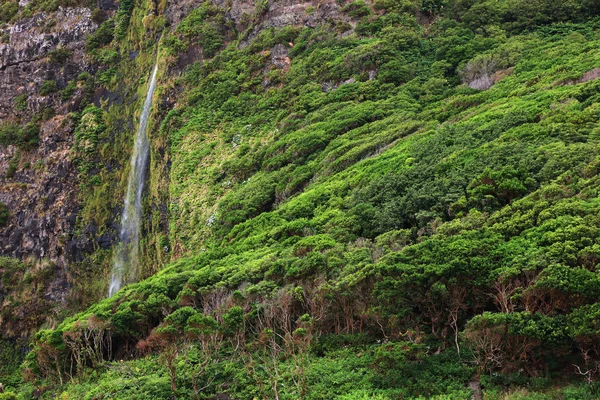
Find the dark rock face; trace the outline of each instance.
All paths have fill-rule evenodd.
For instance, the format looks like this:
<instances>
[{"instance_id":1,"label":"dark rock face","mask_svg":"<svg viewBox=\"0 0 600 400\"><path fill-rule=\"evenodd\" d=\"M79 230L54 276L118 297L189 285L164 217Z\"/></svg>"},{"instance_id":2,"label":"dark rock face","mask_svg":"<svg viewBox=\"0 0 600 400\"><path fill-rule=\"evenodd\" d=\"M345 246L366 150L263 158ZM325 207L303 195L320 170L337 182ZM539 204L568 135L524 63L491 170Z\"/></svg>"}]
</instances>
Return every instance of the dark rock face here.
<instances>
[{"instance_id":1,"label":"dark rock face","mask_svg":"<svg viewBox=\"0 0 600 400\"><path fill-rule=\"evenodd\" d=\"M94 249L91 245L73 237L78 209L77 199L76 172L70 157L74 125L68 113L77 108L79 91L67 102L62 101L59 92L44 96L39 93L42 82L54 79L58 90L64 88L68 82L85 70L92 71L93 67L84 53L85 37L97 28L97 23L92 20L90 10L86 8L61 8L55 12L39 14L19 21L0 30L0 35L8 35L9 41L0 45L0 124L13 122L22 125L47 108L52 108L54 116L41 123L39 146L32 150L20 150L13 146L0 146L0 201L7 205L10 217L7 226L0 230L0 255L22 259L39 260L57 266L54 275L45 289L44 298L59 308L65 303L69 291L66 270L68 264L80 259ZM68 49L66 59L54 63L49 56L49 52L59 48ZM17 108L15 102L17 96L26 97L26 107ZM14 175L7 177L10 162L17 167Z\"/></svg>"},{"instance_id":2,"label":"dark rock face","mask_svg":"<svg viewBox=\"0 0 600 400\"><path fill-rule=\"evenodd\" d=\"M271 61L275 68L284 69L288 68L291 62L288 56L288 48L281 44L276 44L271 51Z\"/></svg>"},{"instance_id":3,"label":"dark rock face","mask_svg":"<svg viewBox=\"0 0 600 400\"><path fill-rule=\"evenodd\" d=\"M86 8L61 9L51 14L43 13L17 22L0 31L1 36L7 34L9 38L8 43L0 44L0 114L0 120L24 113L14 109L15 97L26 94L28 111L38 112L46 107L56 107L58 100L55 95L41 96L38 89L45 80L55 80L59 89L65 87L68 81L90 66L84 54L85 37L97 28L97 24L91 19L91 11ZM58 48L71 50L71 56L62 64L52 63L47 54Z\"/></svg>"},{"instance_id":4,"label":"dark rock face","mask_svg":"<svg viewBox=\"0 0 600 400\"><path fill-rule=\"evenodd\" d=\"M0 254L23 259L31 257L38 259L47 259L59 266L62 272L71 259L66 251L70 241L76 219L77 208L76 174L69 158L72 135L72 122L64 116L60 115L42 124L40 146L36 151L21 154L20 168L12 179L1 177L0 200L8 206L10 214L8 225L0 231ZM4 177L9 163L17 149L10 146L0 150L0 174ZM67 292L60 294L52 294L53 298L64 296ZM57 280L64 280L63 276L57 276ZM29 162L30 168L23 168Z\"/></svg>"}]
</instances>

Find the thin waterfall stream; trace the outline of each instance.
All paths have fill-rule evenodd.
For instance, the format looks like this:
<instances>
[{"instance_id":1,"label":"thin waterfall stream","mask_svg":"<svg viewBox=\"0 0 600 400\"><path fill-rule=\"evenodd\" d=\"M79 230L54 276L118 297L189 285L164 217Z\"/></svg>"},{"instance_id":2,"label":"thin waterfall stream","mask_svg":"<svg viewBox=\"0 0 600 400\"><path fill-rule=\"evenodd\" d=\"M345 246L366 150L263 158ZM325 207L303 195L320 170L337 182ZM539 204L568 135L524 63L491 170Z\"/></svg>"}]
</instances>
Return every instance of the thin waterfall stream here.
<instances>
[{"instance_id":1,"label":"thin waterfall stream","mask_svg":"<svg viewBox=\"0 0 600 400\"><path fill-rule=\"evenodd\" d=\"M152 100L156 85L156 79L158 64L157 62L154 67L143 108L131 158L131 167L128 178L127 192L124 201L118 245L115 253L109 290L109 297L113 296L123 285L137 280L139 261L139 245L141 218L142 197L149 154L149 143L147 135L147 127L152 104Z\"/></svg>"}]
</instances>

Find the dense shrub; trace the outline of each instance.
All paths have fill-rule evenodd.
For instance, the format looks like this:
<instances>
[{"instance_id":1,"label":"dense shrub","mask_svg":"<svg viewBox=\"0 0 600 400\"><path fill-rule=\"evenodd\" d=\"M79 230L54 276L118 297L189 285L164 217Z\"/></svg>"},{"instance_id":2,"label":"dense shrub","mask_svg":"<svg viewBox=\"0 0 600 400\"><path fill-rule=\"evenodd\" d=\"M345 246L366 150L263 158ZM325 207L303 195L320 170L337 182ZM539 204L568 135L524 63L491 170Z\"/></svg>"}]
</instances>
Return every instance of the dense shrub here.
<instances>
[{"instance_id":1,"label":"dense shrub","mask_svg":"<svg viewBox=\"0 0 600 400\"><path fill-rule=\"evenodd\" d=\"M115 16L115 36L118 38L123 38L125 35L129 26L130 21L132 12L134 7L134 0L120 0L119 7Z\"/></svg>"},{"instance_id":2,"label":"dense shrub","mask_svg":"<svg viewBox=\"0 0 600 400\"><path fill-rule=\"evenodd\" d=\"M89 52L102 47L112 42L114 35L115 27L115 23L113 18L102 23L95 32L89 35L86 39L86 50Z\"/></svg>"},{"instance_id":3,"label":"dense shrub","mask_svg":"<svg viewBox=\"0 0 600 400\"><path fill-rule=\"evenodd\" d=\"M39 90L40 95L45 96L52 94L58 91L58 88L55 80L47 80L42 83Z\"/></svg>"},{"instance_id":4,"label":"dense shrub","mask_svg":"<svg viewBox=\"0 0 600 400\"><path fill-rule=\"evenodd\" d=\"M364 1L358 0L360 1L355 1L346 5L342 9L342 11L347 12L350 16L355 18L367 16L372 12L369 7Z\"/></svg>"},{"instance_id":5,"label":"dense shrub","mask_svg":"<svg viewBox=\"0 0 600 400\"><path fill-rule=\"evenodd\" d=\"M27 109L27 104L28 94L24 93L14 98L16 99L14 99L15 108L20 111L23 111Z\"/></svg>"},{"instance_id":6,"label":"dense shrub","mask_svg":"<svg viewBox=\"0 0 600 400\"><path fill-rule=\"evenodd\" d=\"M72 50L69 49L64 47L61 47L49 52L47 57L49 57L51 62L55 63L60 64L64 63L72 54Z\"/></svg>"},{"instance_id":7,"label":"dense shrub","mask_svg":"<svg viewBox=\"0 0 600 400\"><path fill-rule=\"evenodd\" d=\"M63 101L67 101L71 99L77 88L77 84L75 80L70 80L65 87L61 92L61 100Z\"/></svg>"},{"instance_id":8,"label":"dense shrub","mask_svg":"<svg viewBox=\"0 0 600 400\"><path fill-rule=\"evenodd\" d=\"M15 145L26 150L37 145L39 138L39 125L31 122L23 127L10 123L0 126L0 145Z\"/></svg>"},{"instance_id":9,"label":"dense shrub","mask_svg":"<svg viewBox=\"0 0 600 400\"><path fill-rule=\"evenodd\" d=\"M19 8L18 1L4 1L0 6L0 23L6 23L10 21L18 12Z\"/></svg>"},{"instance_id":10,"label":"dense shrub","mask_svg":"<svg viewBox=\"0 0 600 400\"><path fill-rule=\"evenodd\" d=\"M534 1L518 0L511 0L475 2L468 0L460 0L452 2L451 9L453 14L462 18L467 24L474 28L485 28L495 25L500 25L509 31L516 32L531 28L537 25L541 25L572 20L579 20L588 18L598 12L598 8L587 2L584 6L581 1L572 0L559 2L555 2L551 0L538 0Z\"/></svg>"}]
</instances>

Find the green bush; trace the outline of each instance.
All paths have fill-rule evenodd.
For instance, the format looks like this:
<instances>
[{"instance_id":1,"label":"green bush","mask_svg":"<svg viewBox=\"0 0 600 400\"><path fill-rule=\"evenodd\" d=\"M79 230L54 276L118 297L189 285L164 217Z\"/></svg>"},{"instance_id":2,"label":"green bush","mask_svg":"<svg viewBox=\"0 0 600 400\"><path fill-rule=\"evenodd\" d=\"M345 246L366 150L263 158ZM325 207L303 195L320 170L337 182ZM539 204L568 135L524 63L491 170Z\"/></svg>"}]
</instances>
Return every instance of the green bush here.
<instances>
[{"instance_id":1,"label":"green bush","mask_svg":"<svg viewBox=\"0 0 600 400\"><path fill-rule=\"evenodd\" d=\"M32 122L30 122L23 127L21 137L18 143L19 147L25 150L27 150L37 146L39 142L40 125Z\"/></svg>"},{"instance_id":2,"label":"green bush","mask_svg":"<svg viewBox=\"0 0 600 400\"><path fill-rule=\"evenodd\" d=\"M10 22L12 18L16 16L19 10L18 1L5 1L0 6L0 23L6 23Z\"/></svg>"},{"instance_id":3,"label":"green bush","mask_svg":"<svg viewBox=\"0 0 600 400\"><path fill-rule=\"evenodd\" d=\"M28 97L27 93L24 93L14 98L16 99L14 99L15 108L20 111L25 111L27 108L27 101Z\"/></svg>"},{"instance_id":4,"label":"green bush","mask_svg":"<svg viewBox=\"0 0 600 400\"><path fill-rule=\"evenodd\" d=\"M49 57L51 62L59 64L62 64L70 58L72 54L72 50L64 47L61 47L49 52L47 57Z\"/></svg>"},{"instance_id":5,"label":"green bush","mask_svg":"<svg viewBox=\"0 0 600 400\"><path fill-rule=\"evenodd\" d=\"M501 25L509 31L519 32L537 25L542 25L559 22L588 18L598 13L598 8L587 3L583 8L582 1L570 0L557 3L550 0L538 0L534 1L520 0L505 0L499 1L491 0L480 2L473 2L469 0L461 0L451 3L451 12L455 15L460 15L468 25L474 28L482 28L494 25Z\"/></svg>"},{"instance_id":6,"label":"green bush","mask_svg":"<svg viewBox=\"0 0 600 400\"><path fill-rule=\"evenodd\" d=\"M39 140L39 125L31 122L23 127L10 123L0 126L0 145L15 145L22 149L26 150L36 146Z\"/></svg>"},{"instance_id":7,"label":"green bush","mask_svg":"<svg viewBox=\"0 0 600 400\"><path fill-rule=\"evenodd\" d=\"M398 60L394 60L382 65L379 70L379 77L383 82L388 83L400 84L404 83L408 81L410 77L410 67L404 63Z\"/></svg>"},{"instance_id":8,"label":"green bush","mask_svg":"<svg viewBox=\"0 0 600 400\"><path fill-rule=\"evenodd\" d=\"M75 92L77 88L77 82L74 80L70 80L67 84L65 88L61 91L61 100L63 101L67 101L71 99Z\"/></svg>"},{"instance_id":9,"label":"green bush","mask_svg":"<svg viewBox=\"0 0 600 400\"><path fill-rule=\"evenodd\" d=\"M120 39L124 37L126 33L129 26L130 21L132 12L134 7L134 0L120 0L119 7L115 16L115 36Z\"/></svg>"},{"instance_id":10,"label":"green bush","mask_svg":"<svg viewBox=\"0 0 600 400\"><path fill-rule=\"evenodd\" d=\"M4 146L18 143L21 139L22 129L18 125L9 123L1 126L0 129L0 144L4 145Z\"/></svg>"},{"instance_id":11,"label":"green bush","mask_svg":"<svg viewBox=\"0 0 600 400\"><path fill-rule=\"evenodd\" d=\"M371 11L368 5L364 1L358 0L360 1L355 1L346 5L342 9L342 11L346 12L352 17L357 18L364 17L370 15Z\"/></svg>"},{"instance_id":12,"label":"green bush","mask_svg":"<svg viewBox=\"0 0 600 400\"><path fill-rule=\"evenodd\" d=\"M58 91L58 88L55 80L47 80L42 83L39 90L40 95L45 96L49 95Z\"/></svg>"},{"instance_id":13,"label":"green bush","mask_svg":"<svg viewBox=\"0 0 600 400\"><path fill-rule=\"evenodd\" d=\"M114 35L115 27L115 23L113 19L109 19L101 24L94 32L87 37L86 42L86 51L91 52L96 49L100 48L112 42Z\"/></svg>"},{"instance_id":14,"label":"green bush","mask_svg":"<svg viewBox=\"0 0 600 400\"><path fill-rule=\"evenodd\" d=\"M43 109L41 115L41 119L42 121L46 121L52 118L56 115L55 109L51 107L47 107ZM61 96L62 98L62 94L61 92Z\"/></svg>"},{"instance_id":15,"label":"green bush","mask_svg":"<svg viewBox=\"0 0 600 400\"><path fill-rule=\"evenodd\" d=\"M84 182L88 183L90 172L97 167L98 146L101 134L105 130L106 126L103 120L103 112L100 108L90 105L83 110L79 119L77 127L75 128L73 150L74 153L73 162L77 167L80 177L84 178Z\"/></svg>"}]
</instances>

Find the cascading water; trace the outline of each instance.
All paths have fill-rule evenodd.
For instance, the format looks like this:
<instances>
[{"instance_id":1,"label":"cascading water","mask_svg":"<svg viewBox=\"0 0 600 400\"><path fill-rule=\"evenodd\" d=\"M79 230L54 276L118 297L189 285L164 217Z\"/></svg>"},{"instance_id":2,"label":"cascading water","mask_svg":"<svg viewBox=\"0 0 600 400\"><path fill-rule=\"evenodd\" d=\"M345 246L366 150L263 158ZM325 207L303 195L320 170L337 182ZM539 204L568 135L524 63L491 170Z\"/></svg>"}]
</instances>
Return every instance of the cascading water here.
<instances>
[{"instance_id":1,"label":"cascading water","mask_svg":"<svg viewBox=\"0 0 600 400\"><path fill-rule=\"evenodd\" d=\"M115 253L111 281L109 289L109 297L115 294L124 283L131 283L137 280L141 213L141 205L142 195L149 154L149 141L146 133L153 95L155 88L158 63L154 67L140 119L140 123L135 140L131 162L126 195L124 201L118 245Z\"/></svg>"}]
</instances>

